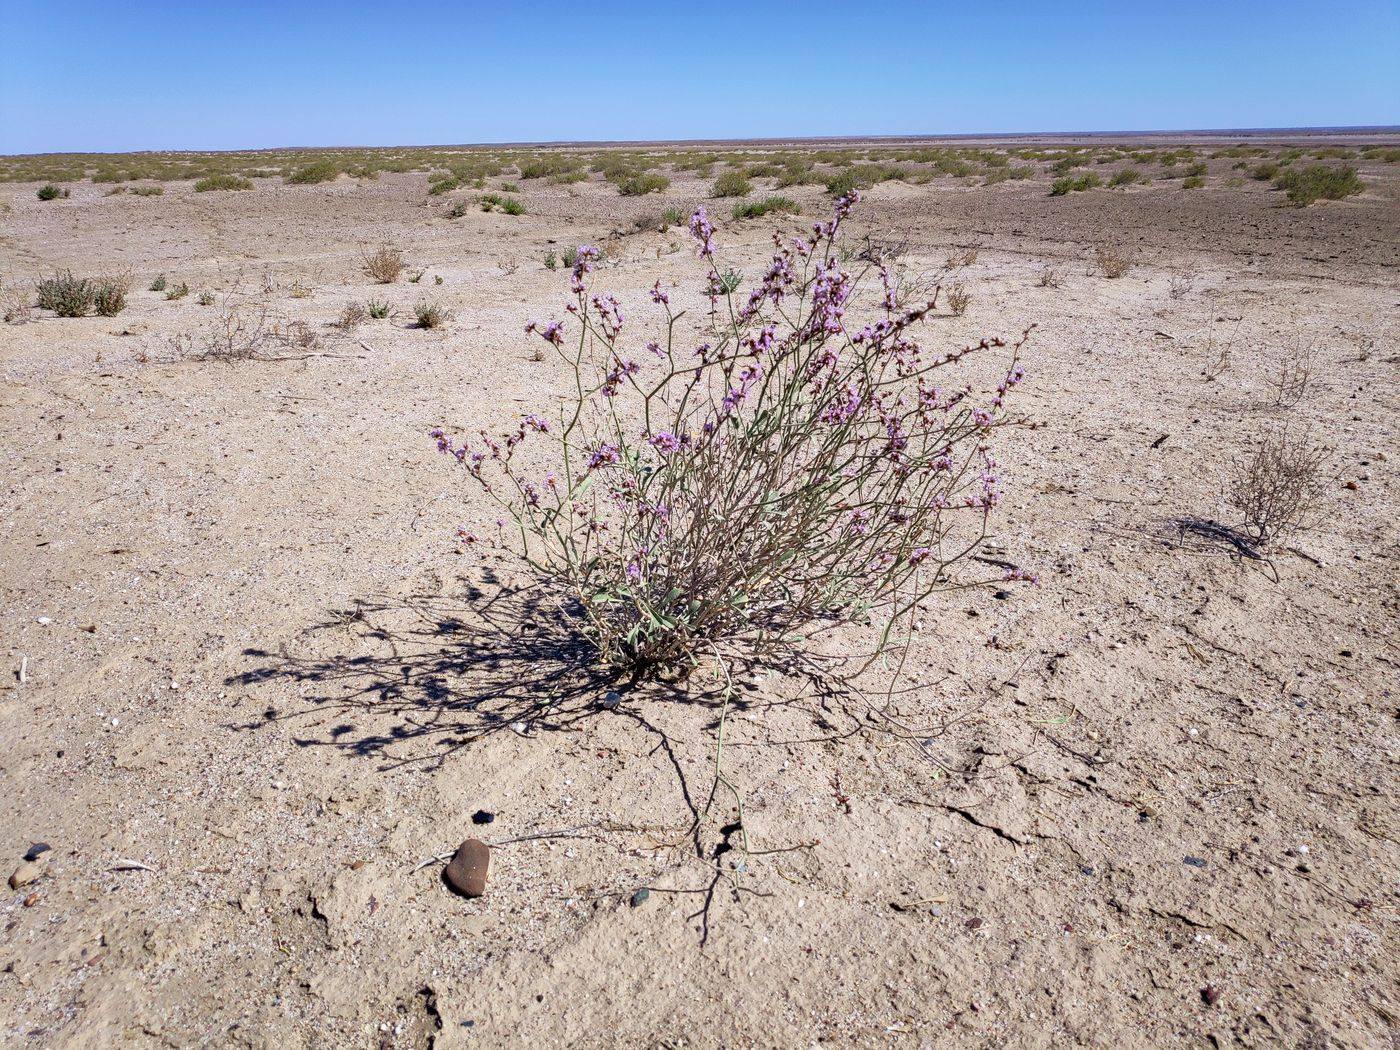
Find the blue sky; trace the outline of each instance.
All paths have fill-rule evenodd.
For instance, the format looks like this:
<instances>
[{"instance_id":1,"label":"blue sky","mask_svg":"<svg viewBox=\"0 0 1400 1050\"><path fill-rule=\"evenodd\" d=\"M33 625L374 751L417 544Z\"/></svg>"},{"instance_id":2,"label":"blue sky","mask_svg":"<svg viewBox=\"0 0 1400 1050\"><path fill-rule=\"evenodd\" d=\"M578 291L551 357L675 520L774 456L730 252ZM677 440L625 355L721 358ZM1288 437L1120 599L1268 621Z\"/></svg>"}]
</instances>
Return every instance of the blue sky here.
<instances>
[{"instance_id":1,"label":"blue sky","mask_svg":"<svg viewBox=\"0 0 1400 1050\"><path fill-rule=\"evenodd\" d=\"M1272 1L1058 2L746 2L669 5L663 2L491 3L230 0L224 3L17 0L6 8L0 78L0 153L535 141L1400 124L1400 2Z\"/></svg>"}]
</instances>

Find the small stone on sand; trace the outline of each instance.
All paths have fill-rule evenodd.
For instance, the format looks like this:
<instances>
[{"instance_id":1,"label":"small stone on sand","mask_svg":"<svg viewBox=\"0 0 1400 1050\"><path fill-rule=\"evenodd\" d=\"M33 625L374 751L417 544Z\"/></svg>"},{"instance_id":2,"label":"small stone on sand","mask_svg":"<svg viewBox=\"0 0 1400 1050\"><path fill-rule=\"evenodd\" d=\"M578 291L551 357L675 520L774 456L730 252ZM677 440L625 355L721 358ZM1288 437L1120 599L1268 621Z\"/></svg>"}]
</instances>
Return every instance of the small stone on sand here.
<instances>
[{"instance_id":1,"label":"small stone on sand","mask_svg":"<svg viewBox=\"0 0 1400 1050\"><path fill-rule=\"evenodd\" d=\"M467 839L460 846L444 870L444 878L453 890L469 898L481 897L485 892L489 863L489 846L477 839Z\"/></svg>"}]
</instances>

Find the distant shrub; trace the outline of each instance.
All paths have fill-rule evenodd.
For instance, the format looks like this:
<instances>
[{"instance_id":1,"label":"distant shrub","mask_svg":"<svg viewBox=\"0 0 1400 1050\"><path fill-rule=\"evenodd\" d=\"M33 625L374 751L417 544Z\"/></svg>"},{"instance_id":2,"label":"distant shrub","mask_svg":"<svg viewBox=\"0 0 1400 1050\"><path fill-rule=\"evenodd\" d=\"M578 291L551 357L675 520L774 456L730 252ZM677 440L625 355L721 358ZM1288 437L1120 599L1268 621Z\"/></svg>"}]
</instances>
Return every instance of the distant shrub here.
<instances>
[{"instance_id":1,"label":"distant shrub","mask_svg":"<svg viewBox=\"0 0 1400 1050\"><path fill-rule=\"evenodd\" d=\"M376 300L370 300L366 306L366 312L371 319L384 319L388 318L391 312L390 304L386 301Z\"/></svg>"},{"instance_id":2,"label":"distant shrub","mask_svg":"<svg viewBox=\"0 0 1400 1050\"><path fill-rule=\"evenodd\" d=\"M1198 175L1190 175L1183 180L1182 187L1184 190L1188 190L1200 188L1205 185L1205 177Z\"/></svg>"},{"instance_id":3,"label":"distant shrub","mask_svg":"<svg viewBox=\"0 0 1400 1050\"><path fill-rule=\"evenodd\" d=\"M130 191L133 195L140 196L152 196L163 195L166 188L162 185L142 185L130 187Z\"/></svg>"},{"instance_id":4,"label":"distant shrub","mask_svg":"<svg viewBox=\"0 0 1400 1050\"><path fill-rule=\"evenodd\" d=\"M640 196L655 192L662 192L670 186L670 180L664 176L653 172L641 172L624 176L617 184L620 195L628 196Z\"/></svg>"},{"instance_id":5,"label":"distant shrub","mask_svg":"<svg viewBox=\"0 0 1400 1050\"><path fill-rule=\"evenodd\" d=\"M149 290L153 292L163 292L166 288L167 282L164 273L152 281Z\"/></svg>"},{"instance_id":6,"label":"distant shrub","mask_svg":"<svg viewBox=\"0 0 1400 1050\"><path fill-rule=\"evenodd\" d=\"M1195 162L1186 169L1186 175L1189 179L1193 177L1200 178L1204 178L1208 173L1208 166L1206 162Z\"/></svg>"},{"instance_id":7,"label":"distant shrub","mask_svg":"<svg viewBox=\"0 0 1400 1050\"><path fill-rule=\"evenodd\" d=\"M566 268L573 268L577 262L578 254L578 248L570 247L565 249L562 255L562 259L563 263Z\"/></svg>"},{"instance_id":8,"label":"distant shrub","mask_svg":"<svg viewBox=\"0 0 1400 1050\"><path fill-rule=\"evenodd\" d=\"M39 188L36 193L37 199L41 201L50 201L63 196L63 191L58 187L52 184L47 184Z\"/></svg>"},{"instance_id":9,"label":"distant shrub","mask_svg":"<svg viewBox=\"0 0 1400 1050\"><path fill-rule=\"evenodd\" d=\"M665 209L661 214L661 225L664 227L669 227L681 225L686 221L686 217L683 212L678 208L673 206Z\"/></svg>"},{"instance_id":10,"label":"distant shrub","mask_svg":"<svg viewBox=\"0 0 1400 1050\"><path fill-rule=\"evenodd\" d=\"M746 196L752 189L752 184L741 171L731 169L723 172L717 177L712 186L712 196L716 198L735 197Z\"/></svg>"},{"instance_id":11,"label":"distant shrub","mask_svg":"<svg viewBox=\"0 0 1400 1050\"><path fill-rule=\"evenodd\" d=\"M735 203L732 215L736 219L747 219L760 217L772 212L796 214L800 209L797 203L786 197L780 196L771 196L761 200Z\"/></svg>"},{"instance_id":12,"label":"distant shrub","mask_svg":"<svg viewBox=\"0 0 1400 1050\"><path fill-rule=\"evenodd\" d=\"M1242 519L1242 528L1257 543L1267 545L1313 524L1323 502L1326 490L1324 470L1327 462L1327 452L1306 438L1278 430L1259 436L1246 457L1236 463L1226 487L1226 498Z\"/></svg>"},{"instance_id":13,"label":"distant shrub","mask_svg":"<svg viewBox=\"0 0 1400 1050\"><path fill-rule=\"evenodd\" d=\"M341 172L341 167L335 162L328 159L311 163L295 170L286 176L284 181L289 184L316 184L333 180L338 177Z\"/></svg>"},{"instance_id":14,"label":"distant shrub","mask_svg":"<svg viewBox=\"0 0 1400 1050\"><path fill-rule=\"evenodd\" d=\"M449 314L437 304L425 303L420 303L415 306L415 314L417 326L424 329L436 329L441 327L447 322Z\"/></svg>"},{"instance_id":15,"label":"distant shrub","mask_svg":"<svg viewBox=\"0 0 1400 1050\"><path fill-rule=\"evenodd\" d=\"M557 256L554 250L550 249L546 253L543 260L546 269L552 271L556 269L558 265L558 261Z\"/></svg>"},{"instance_id":16,"label":"distant shrub","mask_svg":"<svg viewBox=\"0 0 1400 1050\"><path fill-rule=\"evenodd\" d=\"M396 282L402 273L405 265L401 252L388 246L382 246L373 253L366 252L362 256L362 272L377 283L388 284Z\"/></svg>"},{"instance_id":17,"label":"distant shrub","mask_svg":"<svg viewBox=\"0 0 1400 1050\"><path fill-rule=\"evenodd\" d=\"M166 291L166 301L176 301L182 299L188 295L190 290L188 284L182 281L179 285Z\"/></svg>"},{"instance_id":18,"label":"distant shrub","mask_svg":"<svg viewBox=\"0 0 1400 1050\"><path fill-rule=\"evenodd\" d=\"M1274 188L1285 190L1290 202L1300 206L1306 206L1320 199L1337 200L1363 192L1364 186L1353 167L1331 167L1324 165L1313 165L1303 169L1289 170L1274 180Z\"/></svg>"},{"instance_id":19,"label":"distant shrub","mask_svg":"<svg viewBox=\"0 0 1400 1050\"><path fill-rule=\"evenodd\" d=\"M88 278L75 277L70 270L39 280L36 285L37 301L40 308L51 310L60 317L84 317L94 309L97 292L96 284Z\"/></svg>"},{"instance_id":20,"label":"distant shrub","mask_svg":"<svg viewBox=\"0 0 1400 1050\"><path fill-rule=\"evenodd\" d=\"M1130 167L1119 170L1112 175L1107 184L1111 188L1132 184L1140 181L1142 176L1140 170L1135 168Z\"/></svg>"},{"instance_id":21,"label":"distant shrub","mask_svg":"<svg viewBox=\"0 0 1400 1050\"><path fill-rule=\"evenodd\" d=\"M207 176L195 182L193 189L197 192L224 191L240 191L253 189L254 185L251 180L234 174L217 174Z\"/></svg>"},{"instance_id":22,"label":"distant shrub","mask_svg":"<svg viewBox=\"0 0 1400 1050\"><path fill-rule=\"evenodd\" d=\"M1044 265L1038 275L1036 283L1038 287L1057 288L1061 286L1063 278L1061 270L1051 265Z\"/></svg>"},{"instance_id":23,"label":"distant shrub","mask_svg":"<svg viewBox=\"0 0 1400 1050\"><path fill-rule=\"evenodd\" d=\"M505 214L512 215L521 215L526 213L526 207L521 201L513 197L507 197L501 204L501 209Z\"/></svg>"},{"instance_id":24,"label":"distant shrub","mask_svg":"<svg viewBox=\"0 0 1400 1050\"><path fill-rule=\"evenodd\" d=\"M345 306L334 323L335 326L343 331L351 331L366 321L367 313L365 307L357 303L350 303Z\"/></svg>"},{"instance_id":25,"label":"distant shrub","mask_svg":"<svg viewBox=\"0 0 1400 1050\"><path fill-rule=\"evenodd\" d=\"M840 197L848 195L857 188L857 177L854 171L848 168L828 178L825 183L827 194Z\"/></svg>"},{"instance_id":26,"label":"distant shrub","mask_svg":"<svg viewBox=\"0 0 1400 1050\"><path fill-rule=\"evenodd\" d=\"M196 300L196 304L200 306L210 306L214 304L215 298L213 294L209 291L205 291L200 293Z\"/></svg>"},{"instance_id":27,"label":"distant shrub","mask_svg":"<svg viewBox=\"0 0 1400 1050\"><path fill-rule=\"evenodd\" d=\"M1089 173L1079 176L1065 175L1052 181L1050 196L1061 196L1073 192L1085 191L1102 185L1102 181L1096 173Z\"/></svg>"},{"instance_id":28,"label":"distant shrub","mask_svg":"<svg viewBox=\"0 0 1400 1050\"><path fill-rule=\"evenodd\" d=\"M1280 165L1275 162L1264 162L1252 169L1251 174L1254 179L1260 181L1271 181L1277 176L1281 169Z\"/></svg>"}]
</instances>

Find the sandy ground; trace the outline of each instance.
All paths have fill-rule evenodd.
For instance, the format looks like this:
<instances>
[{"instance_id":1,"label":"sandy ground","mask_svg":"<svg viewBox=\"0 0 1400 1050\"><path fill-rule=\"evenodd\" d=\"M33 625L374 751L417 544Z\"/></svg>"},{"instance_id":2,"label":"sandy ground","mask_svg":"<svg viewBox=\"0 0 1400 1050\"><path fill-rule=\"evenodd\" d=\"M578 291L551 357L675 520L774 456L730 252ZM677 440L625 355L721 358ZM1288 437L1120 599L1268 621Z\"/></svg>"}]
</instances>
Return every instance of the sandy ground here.
<instances>
[{"instance_id":1,"label":"sandy ground","mask_svg":"<svg viewBox=\"0 0 1400 1050\"><path fill-rule=\"evenodd\" d=\"M744 788L751 853L723 852L717 828L688 839L692 808L709 790L715 709L702 698L635 692L616 711L496 554L461 554L453 530L488 513L430 447L430 426L497 427L565 389L561 365L533 360L522 323L557 311L567 278L541 264L549 246L608 242L601 283L646 317L645 290L658 276L694 299L699 271L682 231L626 233L636 216L702 198L708 183L678 179L663 198L622 199L610 185L522 186L527 216L472 211L451 221L420 175L195 195L187 184L141 199L78 183L70 200L39 204L30 185L0 186L0 265L7 288L59 267L135 275L131 306L119 316L0 325L5 496L0 520L4 877L35 841L52 846L37 880L0 896L0 1043L9 1046L739 1046L1392 1045L1400 1015L1396 948L1397 478L1400 174L1368 170L1366 195L1298 211L1262 184L1186 192L1162 184L1049 199L1043 180L994 186L881 184L853 220L857 231L910 240L909 260L936 269L956 247L979 246L976 262L954 275L973 295L966 315L934 320L928 343L949 346L1038 324L1019 407L1031 422L1002 443L1011 485L993 549L1040 572L1040 586L956 594L937 608L913 654L912 741L862 731L845 704L809 697L780 676L752 683L732 724L727 769ZM1181 514L1221 515L1225 468L1261 427L1285 421L1325 441L1336 473L1324 519L1264 568L1177 542L1166 521ZM171 338L205 331L236 287L315 329L323 356L232 365L174 360ZM474 834L497 844L487 895L464 901L422 862ZM1269 374L1292 346L1313 348L1310 389L1291 411L1266 407ZM397 244L422 280L375 288L358 272L361 248ZM775 222L724 220L724 257L755 273ZM401 313L345 334L327 326L345 304L385 295ZM1117 281L1093 269L1092 247L1110 240L1137 262ZM431 299L455 314L439 332L409 328L413 304ZM805 216L775 223L791 229L828 208L818 187L796 188ZM158 273L193 290L178 302L144 290ZM1212 382L1201 375L1228 343L1230 367ZM1037 284L1047 262L1064 272L1059 288Z\"/></svg>"}]
</instances>

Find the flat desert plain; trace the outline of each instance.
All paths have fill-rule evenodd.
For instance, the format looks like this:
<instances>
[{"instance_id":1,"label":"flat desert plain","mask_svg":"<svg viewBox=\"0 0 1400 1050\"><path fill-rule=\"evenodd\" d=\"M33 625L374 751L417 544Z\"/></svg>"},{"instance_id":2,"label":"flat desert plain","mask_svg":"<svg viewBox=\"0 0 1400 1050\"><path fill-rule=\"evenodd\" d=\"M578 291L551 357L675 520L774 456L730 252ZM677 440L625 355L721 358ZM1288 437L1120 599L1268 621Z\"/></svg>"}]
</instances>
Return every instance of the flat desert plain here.
<instances>
[{"instance_id":1,"label":"flat desert plain","mask_svg":"<svg viewBox=\"0 0 1400 1050\"><path fill-rule=\"evenodd\" d=\"M910 279L962 286L967 308L928 318L925 345L949 349L1034 326L1011 427L996 439L1007 487L984 556L1033 569L1040 582L949 592L932 605L913 644L897 709L904 735L879 730L861 704L777 672L751 675L728 718L723 765L743 796L744 851L727 798L691 833L712 781L717 708L701 690L633 688L616 705L502 547L460 545L457 527L489 525L494 512L434 448L429 429L500 431L567 396L571 373L524 324L562 315L571 245L603 247L593 286L619 296L638 346L654 325L653 282L702 315L705 283L683 216L707 202L725 267L760 275L773 243L831 214L821 181L776 188L761 174L747 200L779 192L801 209L737 220L702 170L667 166L664 191L625 197L605 178L522 178L518 163L435 195L417 170L298 184L256 174L252 191L196 192L188 179L146 196L83 180L41 202L38 181L0 183L0 270L12 320L0 327L2 774L0 924L0 1042L9 1047L184 1046L1390 1046L1400 1023L1396 793L1400 164L1360 159L1363 193L1301 207L1205 143L1203 186L1158 178L1054 196L1043 162L1029 178L878 179L847 222L850 243L879 245ZM1256 560L1172 523L1188 515L1230 523L1230 471L1262 432L1309 434L1328 458L1315 520ZM59 317L33 306L35 281L66 271L129 278L128 305L114 316ZM486 894L467 900L443 883L444 857L470 836L493 847ZM390 285L364 275L364 253L398 249L406 271ZM230 329L264 337L252 359L207 359ZM374 300L391 313L337 328L346 307ZM480 207L483 192L520 201L523 215ZM439 305L447 323L417 327L418 305ZM1107 277L1100 248L1129 266Z\"/></svg>"}]
</instances>

